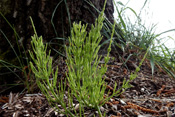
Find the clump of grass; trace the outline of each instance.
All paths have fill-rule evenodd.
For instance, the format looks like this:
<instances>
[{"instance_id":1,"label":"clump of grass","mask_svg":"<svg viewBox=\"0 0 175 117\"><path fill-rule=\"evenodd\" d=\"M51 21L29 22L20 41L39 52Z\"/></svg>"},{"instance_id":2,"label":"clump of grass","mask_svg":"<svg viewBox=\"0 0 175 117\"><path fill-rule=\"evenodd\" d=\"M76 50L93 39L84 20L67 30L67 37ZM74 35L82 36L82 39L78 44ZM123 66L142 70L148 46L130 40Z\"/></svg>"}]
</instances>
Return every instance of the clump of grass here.
<instances>
[{"instance_id":1,"label":"clump of grass","mask_svg":"<svg viewBox=\"0 0 175 117\"><path fill-rule=\"evenodd\" d=\"M15 64L13 61L9 61L5 60L6 58L1 59L0 62L0 66L2 69L6 69L10 71L5 73L0 73L0 75L5 75L14 74L17 79L18 79L18 83L8 84L6 85L8 85L7 89L0 91L0 93L2 93L9 89L19 85L24 85L25 87L23 88L28 90L28 92L33 92L33 88L35 87L35 84L32 78L32 74L31 76L28 67L29 69L29 62L30 58L27 57L26 51L22 44L19 43L20 37L13 26L10 23L0 11L0 14L7 23L12 30L14 31L14 36L15 34L16 41L18 48L18 50L16 50L11 42L3 31L4 30L0 29L0 33L4 36L5 39L8 43L13 52L14 52L15 56L13 59L15 60ZM22 75L22 76L20 75L21 73Z\"/></svg>"},{"instance_id":2,"label":"clump of grass","mask_svg":"<svg viewBox=\"0 0 175 117\"><path fill-rule=\"evenodd\" d=\"M149 48L148 54L147 58L149 59L152 71L152 76L154 73L154 72L156 65L157 65L164 69L171 77L175 78L174 69L175 69L174 64L172 60L169 59L174 57L173 52L168 49L164 44L158 45L157 43L160 39L159 37L163 34L173 31L175 31L175 29L168 30L163 32L159 34L155 34L155 31L156 25L153 24L150 28L146 28L142 21L140 16L143 9L146 5L147 4L147 0L145 0L144 4L139 14L136 13L132 8L125 6L122 2L118 2L115 4L118 15L117 22L119 25L119 26L123 31L123 36L125 37L126 41L125 46L123 49L124 53L128 53L129 51L127 50L137 50L137 53L129 53L127 60L132 56L134 56L140 58L147 50ZM129 9L134 15L136 20L133 24L130 19L130 18L125 15L126 13L125 11ZM120 9L117 8L121 7L120 8Z\"/></svg>"}]
</instances>

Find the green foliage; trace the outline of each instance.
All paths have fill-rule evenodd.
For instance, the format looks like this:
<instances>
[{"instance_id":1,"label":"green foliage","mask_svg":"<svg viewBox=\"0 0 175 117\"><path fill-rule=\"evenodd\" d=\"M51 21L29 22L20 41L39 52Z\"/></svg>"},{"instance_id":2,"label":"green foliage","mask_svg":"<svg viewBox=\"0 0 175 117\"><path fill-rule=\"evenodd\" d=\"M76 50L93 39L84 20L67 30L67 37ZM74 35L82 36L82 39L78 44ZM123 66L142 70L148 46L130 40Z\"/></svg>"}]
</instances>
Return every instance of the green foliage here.
<instances>
[{"instance_id":1,"label":"green foliage","mask_svg":"<svg viewBox=\"0 0 175 117\"><path fill-rule=\"evenodd\" d=\"M101 60L101 56L97 55L101 46L99 44L102 39L101 33L100 32L103 26L104 16L104 11L105 5L103 10L100 14L94 25L91 26L91 29L88 34L86 30L87 25L82 25L80 21L79 24L73 23L73 27L71 31L71 36L69 39L69 46L66 47L67 61L66 61L68 68L67 78L69 86L68 92L65 89L66 85L66 81L57 83L57 79L58 67L55 72L52 68L52 58L50 58L50 51L46 54L47 45L44 45L42 41L42 37L38 37L32 21L33 28L35 33L33 37L31 42L34 54L30 51L30 55L34 63L30 62L31 68L36 78L36 82L38 86L46 97L50 104L54 107L61 113L68 115L74 116L82 116L84 111L84 107L94 108L94 109L98 110L99 115L102 116L101 112L99 108L107 101L112 97L119 95L125 91L126 89L131 87L129 83L130 81L135 79L140 69L140 67L144 60L147 54L146 53L139 66L136 70L134 74L132 74L129 80L124 79L122 87L116 91L117 86L116 82L114 88L112 95L107 94L107 98L102 97L105 95L106 87L105 79L104 75L107 70L107 64L110 58L109 55L111 48L112 40L115 29L115 25L114 23L110 41L109 46L107 50L107 55L104 59L104 65L99 65L99 61ZM79 115L77 113L73 105L74 98L78 101L79 105ZM57 104L60 104L65 111L61 111ZM67 96L66 102L64 97L65 93Z\"/></svg>"},{"instance_id":2,"label":"green foliage","mask_svg":"<svg viewBox=\"0 0 175 117\"><path fill-rule=\"evenodd\" d=\"M117 22L118 25L119 23L119 27L123 30L123 36L125 37L126 41L125 47L123 49L124 53L127 53L129 49L130 50L134 50L135 48L138 52L133 54L139 58L140 54L141 56L145 53L146 53L148 48L149 48L147 57L150 61L150 63L152 71L152 76L153 76L156 65L157 65L164 69L171 77L175 78L175 70L174 72L175 67L173 66L174 64L174 62L169 60L174 56L172 51L169 49L163 44L158 44L158 43L163 40L160 38L159 37L164 34L173 31L175 31L175 29L168 30L163 32L159 34L155 34L155 31L156 25L152 24L150 28L146 28L140 16L143 9L146 5L148 1L146 0L145 1L143 6L141 9L139 14L136 13L132 8L128 7L122 3L120 2L118 2L115 4L118 15ZM135 20L133 24L128 16L126 16L126 10L132 11L130 12L134 14L136 20ZM133 55L131 52L127 59Z\"/></svg>"},{"instance_id":3,"label":"green foliage","mask_svg":"<svg viewBox=\"0 0 175 117\"><path fill-rule=\"evenodd\" d=\"M114 90L112 95L105 99L103 97L105 94L106 85L103 78L105 73L107 69L106 64L108 63L109 59L109 54L111 50L111 48L112 40L115 29L115 25L113 25L113 28L111 37L108 49L107 50L107 55L104 60L105 62L104 66L99 66L99 62L101 58L102 57L97 55L101 46L99 44L102 38L100 31L102 28L104 19L103 14L104 10L102 12L96 21L94 26L92 25L88 35L87 34L86 29L87 25L81 25L80 21L79 24L73 24L73 29L71 32L71 36L69 39L70 46L66 47L68 71L67 78L70 86L71 92L76 98L79 102L80 103L91 108L94 108L98 110L100 106L101 106L112 97L120 94L126 90L127 88L131 88L129 82L137 77L137 74L139 70L140 66L137 68L136 72L132 75L131 75L130 79L126 81L126 78L123 82L123 87L118 90L116 90L116 83L114 89ZM139 64L141 65L147 54L146 54L141 63ZM120 90L125 89L122 91Z\"/></svg>"},{"instance_id":4,"label":"green foliage","mask_svg":"<svg viewBox=\"0 0 175 117\"><path fill-rule=\"evenodd\" d=\"M74 95L78 100L80 102L81 102L87 106L94 108L97 108L100 103L103 99L104 93L106 88L104 84L105 84L103 79L102 78L106 71L107 70L106 65L109 59L109 56L105 58L105 65L100 67L98 65L101 58L101 57L98 56L98 52L100 48L99 44L102 38L100 31L102 27L103 21L103 14L101 14L98 19L95 23L95 26L92 25L91 29L87 38L86 26L85 25L81 25L81 21L79 24L73 24L73 29L71 32L72 37L70 38L69 39L70 46L66 48L67 55L68 75L68 81L70 85L71 90ZM109 50L108 54L111 51Z\"/></svg>"},{"instance_id":5,"label":"green foliage","mask_svg":"<svg viewBox=\"0 0 175 117\"><path fill-rule=\"evenodd\" d=\"M52 51L49 51L49 54L46 54L47 47L48 46L43 44L42 36L38 37L32 20L31 18L32 25L34 29L34 36L32 36L32 41L31 41L33 52L34 50L34 55L30 50L29 52L32 59L34 63L30 62L30 66L32 70L33 73L35 74L36 82L38 86L42 92L46 97L50 104L59 111L61 111L60 108L57 103L61 104L62 108L64 108L65 111L60 113L70 114L71 116L75 116L68 110L70 109L67 109L66 104L64 101L65 87L66 82L63 83L61 80L61 82L57 84L57 79L58 69L57 67L56 71L53 71L52 66L52 59L50 56L50 52ZM71 100L70 98L70 103L72 103ZM72 108L72 105L70 105L71 107L69 108ZM52 78L49 77L52 76ZM57 86L58 85L60 86Z\"/></svg>"},{"instance_id":6,"label":"green foliage","mask_svg":"<svg viewBox=\"0 0 175 117\"><path fill-rule=\"evenodd\" d=\"M154 48L153 53L153 60L154 60L156 65L162 68L170 77L175 78L175 57L174 53L163 44L161 45L156 48Z\"/></svg>"},{"instance_id":7,"label":"green foliage","mask_svg":"<svg viewBox=\"0 0 175 117\"><path fill-rule=\"evenodd\" d=\"M103 25L104 17L103 18L104 8L102 12L96 21L94 27L93 24L90 31L87 37L86 26L88 25L81 25L81 21L79 24L73 24L73 28L71 32L71 38L69 38L70 46L66 47L67 57L68 72L67 77L70 89L68 92L68 97L70 109L72 107L76 115L76 113L73 107L72 102L74 97L78 100L79 104L79 109L80 113L84 111L84 107L88 107L97 109L101 117L102 115L100 111L99 108L101 106L113 96L120 93L120 91L116 91L116 83L114 89L113 94L105 99L102 97L105 95L106 85L103 76L107 69L106 65L109 60L109 54L111 50L112 37L113 37L115 25L114 24L111 37L110 44L108 48L108 53L106 58L105 56L105 64L99 67L99 62L101 59L98 54L100 48L99 44L102 38L100 31L101 31ZM65 113L68 114L73 115L71 111L66 107L66 103L62 100L64 100L65 88L65 84L61 82L57 91L57 77L58 69L54 72L52 68L52 60L50 57L50 50L48 55L46 54L47 44L45 47L42 41L42 37L38 37L34 27L35 34L32 38L31 42L34 53L29 52L32 59L35 65L31 61L30 64L31 68L36 77L36 81L38 86L47 98L49 102L59 110L59 108L55 102L59 103L65 109ZM128 82L124 82L122 89L123 88L128 88ZM50 77L51 76L54 78L50 79Z\"/></svg>"}]
</instances>

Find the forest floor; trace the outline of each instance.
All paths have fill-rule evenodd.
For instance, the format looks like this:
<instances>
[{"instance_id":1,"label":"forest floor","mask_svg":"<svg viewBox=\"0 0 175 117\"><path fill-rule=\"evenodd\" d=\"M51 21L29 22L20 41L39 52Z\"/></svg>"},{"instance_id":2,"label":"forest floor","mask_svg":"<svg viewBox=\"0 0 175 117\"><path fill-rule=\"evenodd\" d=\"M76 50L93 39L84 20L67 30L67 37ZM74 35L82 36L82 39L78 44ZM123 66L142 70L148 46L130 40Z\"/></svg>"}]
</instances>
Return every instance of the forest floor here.
<instances>
[{"instance_id":1,"label":"forest floor","mask_svg":"<svg viewBox=\"0 0 175 117\"><path fill-rule=\"evenodd\" d=\"M138 75L138 77L131 82L132 88L127 89L124 93L117 97L113 97L109 102L107 102L100 108L102 113L106 112L106 117L146 117L175 117L175 79L170 78L170 76L165 73L162 69L157 66L154 74L152 78L151 68L148 60L145 60ZM61 117L66 115L57 113L54 109L49 106L48 102L45 97L45 96L40 93L42 92L38 92L34 94L30 94L24 93L20 95L17 93L11 93L7 96L0 96L0 116L5 117L20 117L24 116L29 117ZM108 88L112 93L115 81L118 85L118 89L121 86L124 78L128 79L131 73L135 71L135 65L138 65L139 62L136 60L128 61L127 63L129 70L121 63L114 60L114 61L108 64L108 70L106 74L106 80L105 80L108 84ZM86 117L99 116L96 110L86 108L84 113ZM65 65L60 67L64 73L63 69L65 69ZM66 75L61 75L64 76Z\"/></svg>"}]
</instances>

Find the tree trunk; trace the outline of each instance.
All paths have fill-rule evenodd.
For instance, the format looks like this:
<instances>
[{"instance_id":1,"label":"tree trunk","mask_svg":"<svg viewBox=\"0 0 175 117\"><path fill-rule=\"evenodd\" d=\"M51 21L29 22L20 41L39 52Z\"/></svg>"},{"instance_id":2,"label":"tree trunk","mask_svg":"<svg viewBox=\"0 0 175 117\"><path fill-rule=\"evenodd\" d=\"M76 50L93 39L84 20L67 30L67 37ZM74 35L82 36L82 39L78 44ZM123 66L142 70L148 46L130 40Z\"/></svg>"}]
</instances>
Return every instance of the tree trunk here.
<instances>
[{"instance_id":1,"label":"tree trunk","mask_svg":"<svg viewBox=\"0 0 175 117\"><path fill-rule=\"evenodd\" d=\"M88 0L51 0L53 1L47 0L17 0L13 1L9 0L1 0L0 3L0 10L10 23L14 26L16 31L19 35L18 41L27 49L30 48L31 35L33 35L33 31L29 17L31 16L34 21L34 22L38 35L42 35L44 40L47 42L56 37L67 38L70 34L70 28L72 24L72 22L77 21L75 22L81 21L84 23L86 23L93 24L98 15L98 12L89 4ZM16 42L15 36L13 31L4 19L0 15L0 28L14 46ZM108 0L107 3L105 13L109 21L113 22L113 15L114 9L113 5L112 0ZM5 51L9 49L9 47L8 43L4 37L1 32L0 39L1 43L0 44L0 52L2 53L7 52ZM104 3L105 0L91 0L95 7L100 11L102 10ZM51 22L52 17L53 15L53 20L54 28Z\"/></svg>"}]
</instances>

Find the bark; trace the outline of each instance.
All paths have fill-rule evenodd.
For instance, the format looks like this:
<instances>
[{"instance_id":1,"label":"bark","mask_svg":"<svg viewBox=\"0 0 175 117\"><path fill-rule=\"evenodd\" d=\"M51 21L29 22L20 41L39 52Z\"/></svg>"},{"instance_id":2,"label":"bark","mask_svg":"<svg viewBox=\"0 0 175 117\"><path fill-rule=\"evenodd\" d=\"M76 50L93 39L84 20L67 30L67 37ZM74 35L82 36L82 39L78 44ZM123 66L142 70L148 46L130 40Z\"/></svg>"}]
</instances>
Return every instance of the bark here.
<instances>
[{"instance_id":1,"label":"bark","mask_svg":"<svg viewBox=\"0 0 175 117\"><path fill-rule=\"evenodd\" d=\"M30 20L29 19L30 15L33 18L34 22L38 35L42 35L44 40L48 42L52 39L56 37L68 37L70 33L70 29L72 22L76 21L76 22L80 21L91 24L94 23L95 19L98 15L98 13L93 7L88 4L87 0L51 0L53 1L47 0L17 0L13 1L9 0L2 0L0 3L0 9L2 13L7 19L15 28L16 31L19 35L20 39L18 39L19 42L24 45L25 48L30 48L31 35L33 35L33 31ZM0 28L11 42L15 46L16 42L15 36L13 31L3 18L1 15L0 22ZM108 0L107 3L105 13L109 20L109 21L113 22L113 14L114 10L112 0ZM0 39L0 41L4 43L0 43L0 52L5 52L8 48L9 47L7 41L5 41L4 36L1 32ZM105 0L91 0L95 7L100 11L102 10L104 3ZM57 7L53 20L54 25L55 27L55 31L51 23L52 14L53 12L57 5Z\"/></svg>"}]
</instances>

